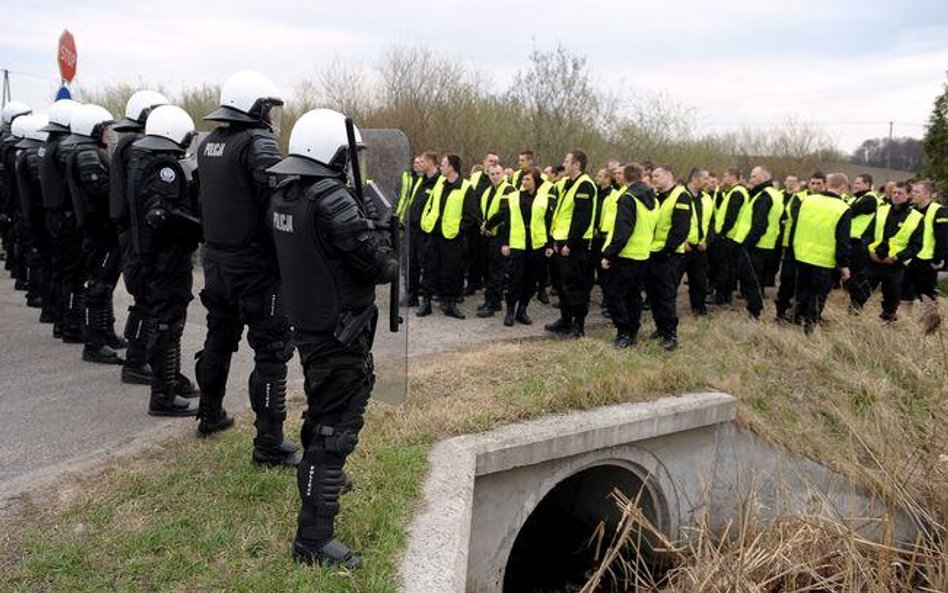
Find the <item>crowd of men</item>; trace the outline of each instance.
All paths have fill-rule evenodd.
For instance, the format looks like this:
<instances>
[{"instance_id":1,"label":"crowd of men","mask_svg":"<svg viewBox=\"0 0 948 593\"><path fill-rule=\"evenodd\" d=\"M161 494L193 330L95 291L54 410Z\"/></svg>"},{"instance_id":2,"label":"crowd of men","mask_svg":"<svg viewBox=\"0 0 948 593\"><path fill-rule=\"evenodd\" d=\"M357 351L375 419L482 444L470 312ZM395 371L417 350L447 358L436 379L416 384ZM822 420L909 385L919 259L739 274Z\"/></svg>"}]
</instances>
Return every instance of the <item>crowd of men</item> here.
<instances>
[{"instance_id":1,"label":"crowd of men","mask_svg":"<svg viewBox=\"0 0 948 593\"><path fill-rule=\"evenodd\" d=\"M708 314L708 305L728 306L737 292L754 320L763 314L766 287L776 287L776 320L801 325L809 333L818 323L829 293L835 285L847 289L852 314L858 313L881 284L883 321L894 322L901 299L936 298L938 270L943 269L948 249L948 212L938 203L931 180L889 181L874 190L872 177L864 172L850 181L845 174L814 172L803 186L796 174L787 175L780 185L765 166L752 167L746 182L739 167L729 167L720 178L713 172L696 167L681 178L671 166L620 162L613 158L593 175L583 150L569 151L561 166L536 167L533 151L520 152L516 169L502 167L498 154L488 153L465 180L458 155L426 152L415 157L411 170L403 172L398 210L409 241L403 256L408 306L416 306L419 318L432 314L432 299L439 299L443 315L464 320L458 301L483 289L485 301L478 308L477 317L490 317L506 308L504 326L533 323L526 310L532 298L549 305L549 288L559 299L560 318L545 329L560 336L583 337L594 284L602 285L603 311L616 327L615 347L626 348L636 344L643 308L650 308L656 328L652 335L667 351L678 347L678 288L687 275L689 308L697 317Z\"/></svg>"},{"instance_id":2,"label":"crowd of men","mask_svg":"<svg viewBox=\"0 0 948 593\"><path fill-rule=\"evenodd\" d=\"M465 177L459 155L424 152L403 175L395 216L390 218L364 196L357 152L363 148L358 130L344 115L322 108L305 113L294 125L285 158L277 142L283 102L273 82L261 74L241 70L223 83L219 108L204 117L218 126L189 154L196 130L191 116L154 90L133 93L119 122L104 107L60 99L42 116L16 100L4 105L0 160L0 226L7 270L57 340L83 344L83 361L120 366L122 382L150 385L149 414L198 418L197 435L207 437L234 425L223 405L232 358L245 328L255 361L247 389L255 420L252 460L260 464L296 467L301 504L293 553L296 560L357 567L362 560L332 534L340 496L351 487L342 468L357 444L374 379L371 351L378 319L374 287L397 279L402 258L408 304L426 318L437 300L444 315L463 320L460 301L484 290L477 317L488 318L505 309L504 326L533 323L527 309L534 298L547 305L555 293L561 318L545 328L560 336L583 337L594 284L602 285L604 310L617 329L616 348L635 345L645 303L650 307L658 339L667 351L677 347L679 285L686 274L691 311L707 315L709 302L726 306L738 289L754 319L763 313L765 287L777 285L777 319L814 328L834 281L843 281L857 313L881 283L883 320L893 321L903 294L935 299L937 272L946 261L948 214L934 199L932 182L888 183L877 194L870 176L812 173L805 188L789 175L779 190L766 167L754 166L745 185L740 169L728 168L721 178L698 167L681 180L671 166L612 162L591 176L586 153L571 149L561 165L539 170L530 151L520 153L517 170L505 170L492 152ZM201 243L207 328L203 349L195 354L195 385L181 373L181 339L192 294L192 258ZM307 405L299 445L285 437L287 363L295 351L300 354ZM113 291L121 275L132 298L123 338L114 333ZM402 254L394 253L388 233L398 226L404 235Z\"/></svg>"}]
</instances>

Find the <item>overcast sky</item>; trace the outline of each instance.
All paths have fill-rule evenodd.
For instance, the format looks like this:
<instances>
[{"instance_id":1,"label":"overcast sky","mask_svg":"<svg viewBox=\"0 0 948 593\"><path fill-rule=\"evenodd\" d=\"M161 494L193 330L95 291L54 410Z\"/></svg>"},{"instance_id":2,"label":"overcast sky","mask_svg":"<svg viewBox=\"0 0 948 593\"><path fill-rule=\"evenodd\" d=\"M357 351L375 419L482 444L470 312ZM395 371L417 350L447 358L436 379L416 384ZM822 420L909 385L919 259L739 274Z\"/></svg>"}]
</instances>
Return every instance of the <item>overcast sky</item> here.
<instances>
[{"instance_id":1,"label":"overcast sky","mask_svg":"<svg viewBox=\"0 0 948 593\"><path fill-rule=\"evenodd\" d=\"M87 87L118 81L165 86L173 91L182 86L220 82L237 69L248 68L267 74L289 94L297 84L338 58L369 67L392 45L422 45L477 67L499 90L525 65L532 48L553 49L560 43L573 53L587 56L598 85L621 84L624 90L660 92L697 111L701 131L777 125L788 118L817 123L847 152L867 138L887 135L889 121L895 121L895 135L921 137L935 97L941 91L948 68L948 2L937 0L881 2L874 0L719 0L711 3L664 0L642 2L597 0L496 3L481 2L309 1L256 2L224 0L103 1L4 0L0 13L0 67L10 69L13 96L45 112L59 82L54 53L59 33L66 27L75 35L79 58L76 84Z\"/></svg>"}]
</instances>

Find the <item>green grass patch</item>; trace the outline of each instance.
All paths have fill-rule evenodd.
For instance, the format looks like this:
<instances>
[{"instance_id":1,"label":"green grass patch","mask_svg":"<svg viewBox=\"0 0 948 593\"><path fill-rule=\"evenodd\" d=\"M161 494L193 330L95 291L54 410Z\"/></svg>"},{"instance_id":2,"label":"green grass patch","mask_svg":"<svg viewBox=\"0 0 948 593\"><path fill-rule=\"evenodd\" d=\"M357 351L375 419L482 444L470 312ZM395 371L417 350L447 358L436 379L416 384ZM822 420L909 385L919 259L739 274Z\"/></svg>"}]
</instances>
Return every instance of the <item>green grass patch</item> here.
<instances>
[{"instance_id":1,"label":"green grass patch","mask_svg":"<svg viewBox=\"0 0 948 593\"><path fill-rule=\"evenodd\" d=\"M716 313L710 320L682 320L680 350L668 354L646 339L626 352L611 348L612 331L598 328L582 341L530 341L494 344L411 362L409 399L400 409L372 403L360 445L347 467L357 491L343 497L337 535L366 556L365 568L352 572L297 566L289 559L298 501L294 471L253 467L249 460L253 427L242 417L237 429L206 441L190 438L170 442L159 452L114 465L103 475L84 484L78 500L62 508L30 508L4 526L0 542L0 592L135 591L253 591L388 592L397 589L397 561L405 543L407 525L418 504L428 449L435 440L549 414L700 390L722 390L739 398L739 422L777 445L813 458L855 477L883 494L887 484L897 483L941 520L948 505L948 480L940 456L948 452L947 365L940 334L924 338L908 310L898 324L884 328L872 314L850 319L839 303L828 311L829 325L808 338L798 328L751 322L739 310Z\"/></svg>"}]
</instances>

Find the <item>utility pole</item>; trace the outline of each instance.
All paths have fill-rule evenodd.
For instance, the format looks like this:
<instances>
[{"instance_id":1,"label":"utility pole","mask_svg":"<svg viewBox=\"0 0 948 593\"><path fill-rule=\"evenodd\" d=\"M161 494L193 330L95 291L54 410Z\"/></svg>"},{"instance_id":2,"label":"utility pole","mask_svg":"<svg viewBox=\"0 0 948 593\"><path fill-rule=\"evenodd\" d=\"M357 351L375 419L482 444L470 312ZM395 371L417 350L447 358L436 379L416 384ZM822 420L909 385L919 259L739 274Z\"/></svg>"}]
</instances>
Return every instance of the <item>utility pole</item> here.
<instances>
[{"instance_id":1,"label":"utility pole","mask_svg":"<svg viewBox=\"0 0 948 593\"><path fill-rule=\"evenodd\" d=\"M889 125L888 143L886 147L886 168L891 170L891 162L893 133L893 126L894 122L890 120Z\"/></svg>"}]
</instances>

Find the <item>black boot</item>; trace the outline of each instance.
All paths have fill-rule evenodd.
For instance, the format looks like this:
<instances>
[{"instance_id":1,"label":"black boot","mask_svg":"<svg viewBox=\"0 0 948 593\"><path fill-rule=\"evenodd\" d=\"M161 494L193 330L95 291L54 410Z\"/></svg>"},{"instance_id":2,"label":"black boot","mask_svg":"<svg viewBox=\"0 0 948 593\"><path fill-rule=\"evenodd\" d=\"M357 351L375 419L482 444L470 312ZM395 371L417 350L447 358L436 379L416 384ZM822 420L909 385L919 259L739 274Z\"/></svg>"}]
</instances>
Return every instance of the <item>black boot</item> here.
<instances>
[{"instance_id":1,"label":"black boot","mask_svg":"<svg viewBox=\"0 0 948 593\"><path fill-rule=\"evenodd\" d=\"M480 306L478 308L476 315L480 318L486 318L493 317L496 312L500 310L500 307L491 301L488 300Z\"/></svg>"},{"instance_id":2,"label":"black boot","mask_svg":"<svg viewBox=\"0 0 948 593\"><path fill-rule=\"evenodd\" d=\"M189 417L197 415L198 407L184 399L174 394L176 378L180 371L180 342L183 324L178 323L167 326L157 326L157 333L150 357L150 363L155 372L155 376L150 397L148 414L155 416Z\"/></svg>"},{"instance_id":3,"label":"black boot","mask_svg":"<svg viewBox=\"0 0 948 593\"><path fill-rule=\"evenodd\" d=\"M545 289L541 289L537 291L537 300L543 304L550 304L550 300L549 295Z\"/></svg>"},{"instance_id":4,"label":"black boot","mask_svg":"<svg viewBox=\"0 0 948 593\"><path fill-rule=\"evenodd\" d=\"M513 327L515 323L516 317L515 306L511 303L507 303L507 311L503 322L505 327Z\"/></svg>"},{"instance_id":5,"label":"black boot","mask_svg":"<svg viewBox=\"0 0 948 593\"><path fill-rule=\"evenodd\" d=\"M297 480L302 504L298 516L298 527L293 546L294 559L300 563L356 568L362 565L361 557L354 554L345 544L334 538L334 521L339 509L339 498L345 484L345 475L342 469L345 457L340 458L337 454L329 454L322 443L308 446L306 459L301 462L297 470Z\"/></svg>"},{"instance_id":6,"label":"black boot","mask_svg":"<svg viewBox=\"0 0 948 593\"><path fill-rule=\"evenodd\" d=\"M585 317L579 317L574 320L571 332L567 335L572 338L576 338L576 339L584 337L585 333L584 334Z\"/></svg>"},{"instance_id":7,"label":"black boot","mask_svg":"<svg viewBox=\"0 0 948 593\"><path fill-rule=\"evenodd\" d=\"M544 326L544 330L559 334L564 334L572 331L572 323L564 317L562 317L554 322Z\"/></svg>"},{"instance_id":8,"label":"black boot","mask_svg":"<svg viewBox=\"0 0 948 593\"><path fill-rule=\"evenodd\" d=\"M424 317L432 314L432 306L431 297L424 297L421 305L415 315L419 317Z\"/></svg>"},{"instance_id":9,"label":"black boot","mask_svg":"<svg viewBox=\"0 0 948 593\"><path fill-rule=\"evenodd\" d=\"M208 356L203 349L196 354L195 376L200 389L200 397L197 416L199 420L197 431L198 436L203 437L228 429L234 424L233 418L227 415L226 411L222 406L230 364L229 356L217 361L213 356Z\"/></svg>"},{"instance_id":10,"label":"black boot","mask_svg":"<svg viewBox=\"0 0 948 593\"><path fill-rule=\"evenodd\" d=\"M445 316L450 317L457 319L462 320L466 318L463 312L458 309L456 300L446 300L446 305L444 311Z\"/></svg>"},{"instance_id":11,"label":"black boot","mask_svg":"<svg viewBox=\"0 0 948 593\"><path fill-rule=\"evenodd\" d=\"M532 320L527 313L527 305L522 304L518 306L515 318L516 321L524 325L532 325Z\"/></svg>"},{"instance_id":12,"label":"black boot","mask_svg":"<svg viewBox=\"0 0 948 593\"><path fill-rule=\"evenodd\" d=\"M336 539L332 539L320 545L310 546L296 540L293 544L293 555L295 560L300 563L309 565L340 566L351 569L362 567L362 557L354 553L343 543Z\"/></svg>"},{"instance_id":13,"label":"black boot","mask_svg":"<svg viewBox=\"0 0 948 593\"><path fill-rule=\"evenodd\" d=\"M249 378L249 390L252 408L256 414L255 426L256 430L252 459L256 463L265 465L297 467L301 459L297 444L291 440L284 438L283 426L286 416L286 363L268 362L259 362Z\"/></svg>"},{"instance_id":14,"label":"black boot","mask_svg":"<svg viewBox=\"0 0 948 593\"><path fill-rule=\"evenodd\" d=\"M123 334L128 344L126 354L126 360L121 373L121 379L123 383L132 384L150 385L154 379L152 370L147 361L147 353L148 345L151 334L151 324L140 312L139 308L133 305L129 308L129 312Z\"/></svg>"},{"instance_id":15,"label":"black boot","mask_svg":"<svg viewBox=\"0 0 948 593\"><path fill-rule=\"evenodd\" d=\"M677 331L672 330L668 332L662 339L662 348L667 352L673 351L678 348Z\"/></svg>"},{"instance_id":16,"label":"black boot","mask_svg":"<svg viewBox=\"0 0 948 593\"><path fill-rule=\"evenodd\" d=\"M116 365L123 364L124 360L112 349L105 344L106 329L108 321L108 312L104 307L94 306L86 306L85 311L85 327L84 335L86 342L82 355L84 361L102 364L111 364Z\"/></svg>"}]
</instances>

